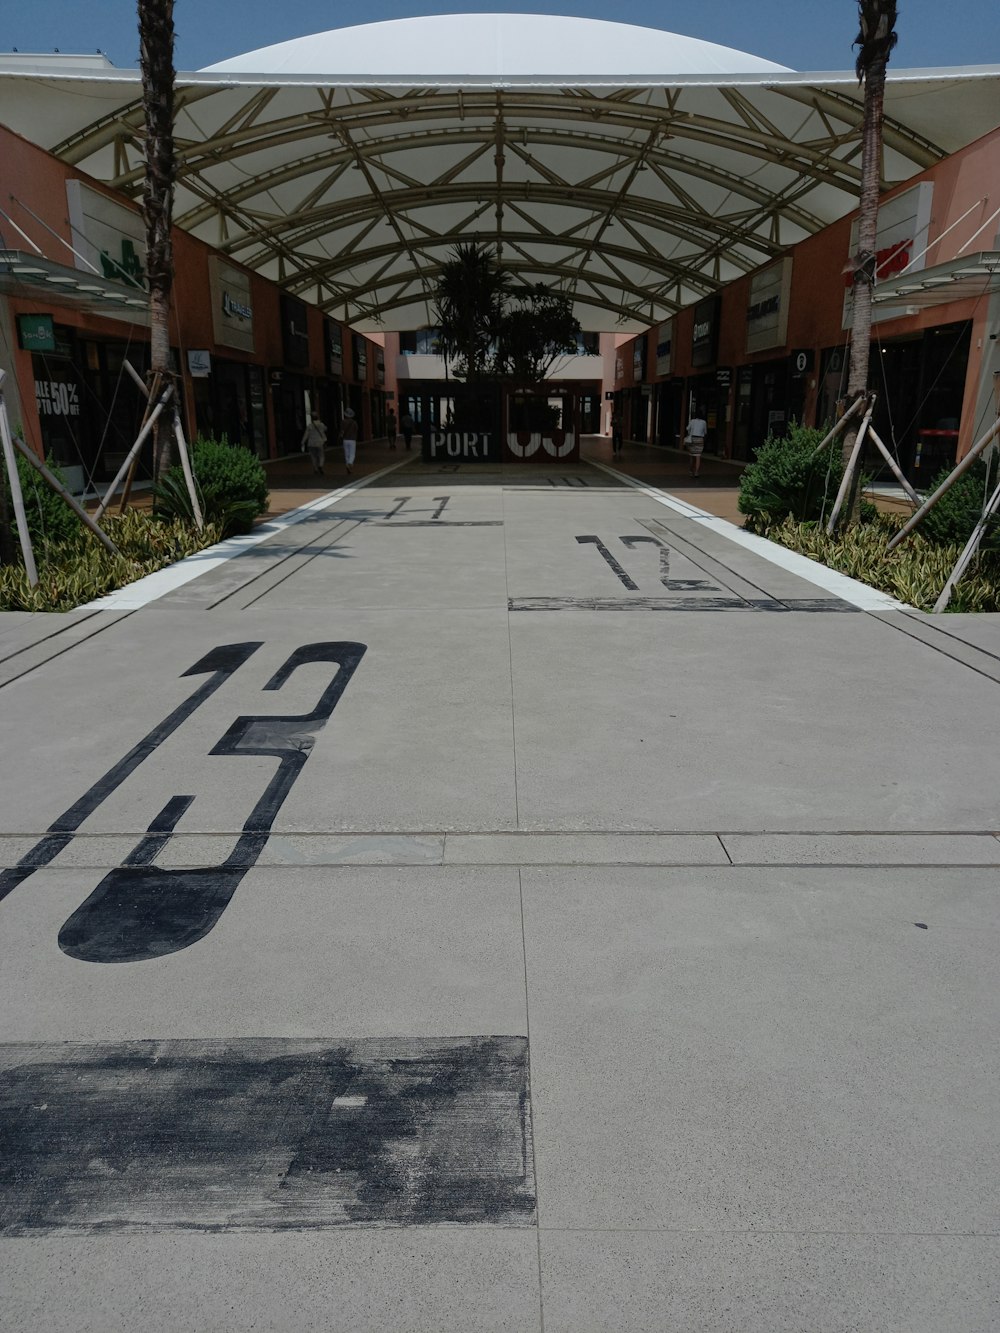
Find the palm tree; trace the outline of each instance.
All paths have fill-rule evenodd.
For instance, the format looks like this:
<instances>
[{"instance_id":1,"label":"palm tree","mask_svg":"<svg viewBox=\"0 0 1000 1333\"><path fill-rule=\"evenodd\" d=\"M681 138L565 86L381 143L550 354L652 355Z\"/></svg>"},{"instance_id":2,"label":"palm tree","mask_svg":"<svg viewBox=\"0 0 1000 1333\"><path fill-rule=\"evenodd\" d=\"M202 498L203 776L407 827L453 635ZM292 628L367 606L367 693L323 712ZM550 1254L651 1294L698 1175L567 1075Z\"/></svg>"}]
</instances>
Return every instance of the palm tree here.
<instances>
[{"instance_id":1,"label":"palm tree","mask_svg":"<svg viewBox=\"0 0 1000 1333\"><path fill-rule=\"evenodd\" d=\"M174 112L174 43L173 0L138 0L140 51L145 127L145 149L146 167L143 198L143 212L147 242L147 271L151 320L150 383L164 385L171 377L169 319L173 271L171 227L175 168L173 130ZM153 473L156 480L168 464L172 437L171 412L164 412L158 421L153 444Z\"/></svg>"},{"instance_id":2,"label":"palm tree","mask_svg":"<svg viewBox=\"0 0 1000 1333\"><path fill-rule=\"evenodd\" d=\"M541 283L533 286L511 291L512 306L504 311L500 319L495 367L499 373L521 383L537 384L543 381L558 357L576 352L581 328L573 312L572 298L566 293L552 289Z\"/></svg>"},{"instance_id":3,"label":"palm tree","mask_svg":"<svg viewBox=\"0 0 1000 1333\"><path fill-rule=\"evenodd\" d=\"M437 285L435 317L440 331L439 340L443 355L454 364L456 377L471 383L489 376L494 371L493 358L509 283L509 275L499 264L488 246L473 241L457 245L441 269Z\"/></svg>"},{"instance_id":4,"label":"palm tree","mask_svg":"<svg viewBox=\"0 0 1000 1333\"><path fill-rule=\"evenodd\" d=\"M897 0L858 0L860 29L854 43L858 50L856 70L859 81L864 83L864 102L862 140L862 175L858 227L858 249L854 258L853 313L848 398L852 403L868 392L869 353L872 318L872 294L875 278L877 225L882 161L882 143L886 70L890 55L898 40L895 29L898 13ZM860 466L852 483L850 499L844 509L849 521L857 516ZM843 443L845 466L854 448L859 427L853 425L845 432Z\"/></svg>"}]
</instances>

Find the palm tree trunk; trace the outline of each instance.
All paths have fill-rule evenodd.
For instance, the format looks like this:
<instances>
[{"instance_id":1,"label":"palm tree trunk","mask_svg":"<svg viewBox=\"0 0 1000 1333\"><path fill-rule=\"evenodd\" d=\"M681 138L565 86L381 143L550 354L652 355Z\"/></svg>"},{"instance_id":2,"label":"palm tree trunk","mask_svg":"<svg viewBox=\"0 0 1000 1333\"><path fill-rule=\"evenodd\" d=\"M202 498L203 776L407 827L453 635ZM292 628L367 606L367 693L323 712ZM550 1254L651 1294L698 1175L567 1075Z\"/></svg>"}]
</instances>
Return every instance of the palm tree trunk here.
<instances>
[{"instance_id":1,"label":"palm tree trunk","mask_svg":"<svg viewBox=\"0 0 1000 1333\"><path fill-rule=\"evenodd\" d=\"M872 318L872 296L875 274L878 216L880 192L885 81L887 60L877 59L866 73L863 133L862 177L860 198L857 266L854 276L852 333L848 396L852 402L867 392Z\"/></svg>"},{"instance_id":2,"label":"palm tree trunk","mask_svg":"<svg viewBox=\"0 0 1000 1333\"><path fill-rule=\"evenodd\" d=\"M171 378L169 317L173 272L171 225L174 176L174 52L173 0L138 0L141 66L143 89L146 170L143 198L143 211L147 243L147 269L151 326L149 379L164 384ZM173 431L171 413L162 413L154 432L153 447L154 481L169 466Z\"/></svg>"},{"instance_id":3,"label":"palm tree trunk","mask_svg":"<svg viewBox=\"0 0 1000 1333\"><path fill-rule=\"evenodd\" d=\"M873 291L877 258L877 230L882 164L884 101L887 63L896 40L895 27L897 6L894 0L859 0L860 33L856 43L860 48L857 66L858 77L864 79L864 102L862 136L862 174L859 207L857 252L854 257L853 304L848 398L852 403L869 392L869 368ZM861 468L859 459L843 512L846 523L856 522L859 514ZM861 420L857 418L845 432L842 442L844 464L846 469L857 440Z\"/></svg>"}]
</instances>

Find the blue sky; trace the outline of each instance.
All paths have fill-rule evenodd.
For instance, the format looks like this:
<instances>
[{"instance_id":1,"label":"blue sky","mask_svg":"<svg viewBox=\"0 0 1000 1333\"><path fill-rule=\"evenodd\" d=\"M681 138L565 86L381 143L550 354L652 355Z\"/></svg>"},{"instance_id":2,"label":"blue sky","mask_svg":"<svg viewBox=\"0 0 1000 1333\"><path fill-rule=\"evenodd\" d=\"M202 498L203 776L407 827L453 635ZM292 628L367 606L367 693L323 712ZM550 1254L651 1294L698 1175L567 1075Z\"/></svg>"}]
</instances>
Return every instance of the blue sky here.
<instances>
[{"instance_id":1,"label":"blue sky","mask_svg":"<svg viewBox=\"0 0 1000 1333\"><path fill-rule=\"evenodd\" d=\"M643 0L613 5L538 3L413 3L409 0L370 0L363 13L367 22L431 13L514 10L604 18L666 29L739 48L805 71L850 68L857 10L854 0ZM220 59L289 38L361 21L358 7L343 7L317 0L176 0L177 68L194 69ZM36 0L28 5L2 0L1 50L87 52L102 49L117 66L137 64L135 0ZM996 0L900 0L900 42L892 61L896 68L969 64L1000 64L1000 2Z\"/></svg>"}]
</instances>

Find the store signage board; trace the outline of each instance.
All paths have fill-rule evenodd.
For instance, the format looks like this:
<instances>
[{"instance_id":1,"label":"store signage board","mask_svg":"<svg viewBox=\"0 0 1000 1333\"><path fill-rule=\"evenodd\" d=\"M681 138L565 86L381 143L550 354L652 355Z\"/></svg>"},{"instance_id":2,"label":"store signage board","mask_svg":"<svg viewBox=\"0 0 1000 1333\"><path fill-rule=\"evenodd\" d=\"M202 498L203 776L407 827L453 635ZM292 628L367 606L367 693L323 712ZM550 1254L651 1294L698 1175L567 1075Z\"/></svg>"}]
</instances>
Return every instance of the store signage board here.
<instances>
[{"instance_id":1,"label":"store signage board","mask_svg":"<svg viewBox=\"0 0 1000 1333\"><path fill-rule=\"evenodd\" d=\"M212 255L209 259L209 268L213 323L213 334L216 344L252 353L255 349L253 300L250 275Z\"/></svg>"},{"instance_id":2,"label":"store signage board","mask_svg":"<svg viewBox=\"0 0 1000 1333\"><path fill-rule=\"evenodd\" d=\"M362 335L355 333L353 337L354 378L359 381L365 381L367 377L367 342Z\"/></svg>"},{"instance_id":3,"label":"store signage board","mask_svg":"<svg viewBox=\"0 0 1000 1333\"><path fill-rule=\"evenodd\" d=\"M716 383L720 389L724 389L728 391L731 387L733 379L733 369L730 367L720 367L716 369Z\"/></svg>"},{"instance_id":4,"label":"store signage board","mask_svg":"<svg viewBox=\"0 0 1000 1333\"><path fill-rule=\"evenodd\" d=\"M748 354L786 345L788 314L792 274L792 258L788 256L754 274L750 280L747 320L746 349Z\"/></svg>"},{"instance_id":5,"label":"store signage board","mask_svg":"<svg viewBox=\"0 0 1000 1333\"><path fill-rule=\"evenodd\" d=\"M325 330L327 365L327 372L330 376L341 377L343 373L343 330L337 322L327 319L325 323Z\"/></svg>"},{"instance_id":6,"label":"store signage board","mask_svg":"<svg viewBox=\"0 0 1000 1333\"><path fill-rule=\"evenodd\" d=\"M187 356L189 374L193 378L208 378L211 374L211 353L207 350L198 350L188 349Z\"/></svg>"},{"instance_id":7,"label":"store signage board","mask_svg":"<svg viewBox=\"0 0 1000 1333\"><path fill-rule=\"evenodd\" d=\"M897 276L905 269L910 273L917 273L926 267L927 257L922 253L928 245L933 199L933 182L925 181L880 205L876 241L877 266L876 284ZM846 273L842 328L850 328L853 317L853 282L851 274ZM903 316L908 312L904 302L897 306L880 306L878 314L879 323ZM858 223L855 219L851 232L848 261L856 254L858 246Z\"/></svg>"},{"instance_id":8,"label":"store signage board","mask_svg":"<svg viewBox=\"0 0 1000 1333\"><path fill-rule=\"evenodd\" d=\"M694 308L694 320L692 342L692 367L703 368L714 364L717 356L717 352L721 298L716 295L702 299Z\"/></svg>"},{"instance_id":9,"label":"store signage board","mask_svg":"<svg viewBox=\"0 0 1000 1333\"><path fill-rule=\"evenodd\" d=\"M656 356L656 374L661 377L670 375L672 367L672 345L674 333L674 321L671 320L660 325L657 333Z\"/></svg>"},{"instance_id":10,"label":"store signage board","mask_svg":"<svg viewBox=\"0 0 1000 1333\"><path fill-rule=\"evenodd\" d=\"M793 377L801 377L814 370L815 360L815 352L811 349L796 349L791 352L791 369Z\"/></svg>"},{"instance_id":11,"label":"store signage board","mask_svg":"<svg viewBox=\"0 0 1000 1333\"><path fill-rule=\"evenodd\" d=\"M647 342L647 335L641 335L634 340L633 347L633 383L638 384L643 380L645 373Z\"/></svg>"},{"instance_id":12,"label":"store signage board","mask_svg":"<svg viewBox=\"0 0 1000 1333\"><path fill-rule=\"evenodd\" d=\"M280 298L280 311L283 347L286 364L291 367L303 368L309 365L308 313L306 304L287 294L282 294Z\"/></svg>"},{"instance_id":13,"label":"store signage board","mask_svg":"<svg viewBox=\"0 0 1000 1333\"><path fill-rule=\"evenodd\" d=\"M54 352L57 348L52 314L24 314L17 317L18 338L21 349L38 352Z\"/></svg>"},{"instance_id":14,"label":"store signage board","mask_svg":"<svg viewBox=\"0 0 1000 1333\"><path fill-rule=\"evenodd\" d=\"M77 180L66 182L68 213L77 268L92 273L96 270L106 279L146 291L146 244L144 224L138 210L134 210Z\"/></svg>"}]
</instances>

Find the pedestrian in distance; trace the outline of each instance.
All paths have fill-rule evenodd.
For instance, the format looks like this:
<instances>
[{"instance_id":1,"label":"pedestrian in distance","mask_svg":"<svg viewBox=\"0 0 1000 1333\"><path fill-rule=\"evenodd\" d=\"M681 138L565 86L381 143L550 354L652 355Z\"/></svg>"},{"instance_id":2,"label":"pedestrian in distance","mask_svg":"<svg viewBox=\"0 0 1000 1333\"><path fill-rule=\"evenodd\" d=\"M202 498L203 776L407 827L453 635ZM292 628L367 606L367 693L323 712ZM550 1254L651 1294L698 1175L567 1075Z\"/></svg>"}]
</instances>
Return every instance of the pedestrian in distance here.
<instances>
[{"instance_id":1,"label":"pedestrian in distance","mask_svg":"<svg viewBox=\"0 0 1000 1333\"><path fill-rule=\"evenodd\" d=\"M396 450L397 428L397 421L394 410L390 408L387 414L386 421L386 433L390 449Z\"/></svg>"},{"instance_id":2,"label":"pedestrian in distance","mask_svg":"<svg viewBox=\"0 0 1000 1333\"><path fill-rule=\"evenodd\" d=\"M355 460L358 435L358 423L353 409L345 408L343 416L343 420L340 431L339 439L343 447L346 469L348 474L352 473Z\"/></svg>"},{"instance_id":3,"label":"pedestrian in distance","mask_svg":"<svg viewBox=\"0 0 1000 1333\"><path fill-rule=\"evenodd\" d=\"M412 440L415 424L412 416L409 412L405 412L400 419L400 426L403 435L405 448L410 451L412 444Z\"/></svg>"},{"instance_id":4,"label":"pedestrian in distance","mask_svg":"<svg viewBox=\"0 0 1000 1333\"><path fill-rule=\"evenodd\" d=\"M690 468L691 476L695 478L699 476L702 456L708 431L708 425L700 410L696 407L693 415L688 424L684 442L690 455Z\"/></svg>"},{"instance_id":5,"label":"pedestrian in distance","mask_svg":"<svg viewBox=\"0 0 1000 1333\"><path fill-rule=\"evenodd\" d=\"M613 458L621 455L623 447L623 425L621 413L617 408L612 414L611 423L612 447Z\"/></svg>"},{"instance_id":6,"label":"pedestrian in distance","mask_svg":"<svg viewBox=\"0 0 1000 1333\"><path fill-rule=\"evenodd\" d=\"M325 455L327 440L327 430L325 425L318 416L312 415L307 425L302 438L301 447L309 453L312 464L313 474L318 475L325 474Z\"/></svg>"}]
</instances>

